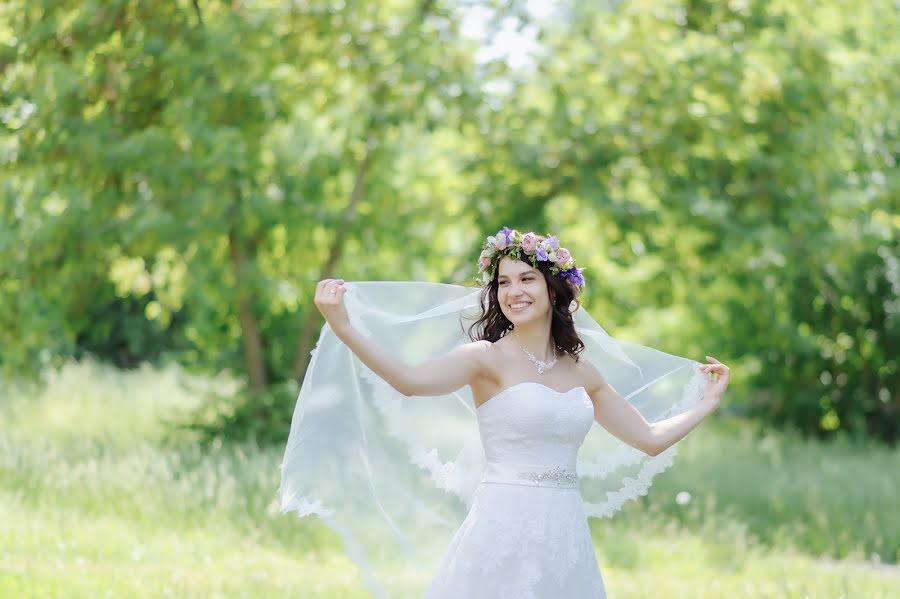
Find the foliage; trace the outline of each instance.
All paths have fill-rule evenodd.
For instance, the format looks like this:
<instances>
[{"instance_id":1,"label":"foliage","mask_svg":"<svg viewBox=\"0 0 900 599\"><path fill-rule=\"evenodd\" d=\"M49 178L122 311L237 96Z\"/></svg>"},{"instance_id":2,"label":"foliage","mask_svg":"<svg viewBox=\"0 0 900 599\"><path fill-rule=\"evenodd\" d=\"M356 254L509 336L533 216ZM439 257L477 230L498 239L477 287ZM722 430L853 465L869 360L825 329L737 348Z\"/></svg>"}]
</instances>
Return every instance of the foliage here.
<instances>
[{"instance_id":1,"label":"foliage","mask_svg":"<svg viewBox=\"0 0 900 599\"><path fill-rule=\"evenodd\" d=\"M211 402L213 429L238 437L281 426L294 398L285 390L302 377L320 320L311 302L318 279L426 279L471 284L480 241L501 227L557 233L587 271L586 306L611 332L697 358L709 353L734 366L734 397L766 422L820 436L868 434L891 442L900 438L900 169L898 13L890 0L876 0L852 9L837 0L765 1L641 0L619 3L562 2L547 16L534 15L523 2L482 2L494 16L491 27L535 31L540 47L522 64L484 56L461 28L469 3L420 0L322 2L181 0L169 3L14 0L0 8L0 164L0 361L7 372L35 372L88 350L125 365L167 353L180 362L212 373L227 369L243 373L248 385L240 403Z\"/></svg>"}]
</instances>

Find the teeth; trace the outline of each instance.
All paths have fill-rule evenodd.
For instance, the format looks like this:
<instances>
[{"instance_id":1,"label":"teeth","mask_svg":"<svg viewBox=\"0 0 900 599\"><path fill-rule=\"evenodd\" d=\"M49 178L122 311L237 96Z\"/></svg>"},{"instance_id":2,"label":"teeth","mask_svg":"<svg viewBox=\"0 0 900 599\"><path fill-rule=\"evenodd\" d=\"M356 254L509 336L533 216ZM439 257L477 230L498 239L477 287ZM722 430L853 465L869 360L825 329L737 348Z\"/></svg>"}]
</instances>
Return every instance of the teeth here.
<instances>
[{"instance_id":1,"label":"teeth","mask_svg":"<svg viewBox=\"0 0 900 599\"><path fill-rule=\"evenodd\" d=\"M510 308L516 309L528 306L531 303L523 302L521 303L511 304Z\"/></svg>"}]
</instances>

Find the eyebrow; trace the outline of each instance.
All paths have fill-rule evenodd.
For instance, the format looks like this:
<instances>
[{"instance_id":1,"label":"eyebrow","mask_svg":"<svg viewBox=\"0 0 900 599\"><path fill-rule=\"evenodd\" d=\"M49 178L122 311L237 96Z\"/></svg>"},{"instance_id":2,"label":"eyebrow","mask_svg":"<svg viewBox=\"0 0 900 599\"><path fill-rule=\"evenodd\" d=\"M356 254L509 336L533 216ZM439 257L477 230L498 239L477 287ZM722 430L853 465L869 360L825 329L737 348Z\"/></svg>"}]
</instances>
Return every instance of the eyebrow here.
<instances>
[{"instance_id":1,"label":"eyebrow","mask_svg":"<svg viewBox=\"0 0 900 599\"><path fill-rule=\"evenodd\" d=\"M533 276L536 274L533 272L527 271L519 274L520 277L526 276L530 275ZM499 274L498 279L509 278L507 275L500 275Z\"/></svg>"}]
</instances>

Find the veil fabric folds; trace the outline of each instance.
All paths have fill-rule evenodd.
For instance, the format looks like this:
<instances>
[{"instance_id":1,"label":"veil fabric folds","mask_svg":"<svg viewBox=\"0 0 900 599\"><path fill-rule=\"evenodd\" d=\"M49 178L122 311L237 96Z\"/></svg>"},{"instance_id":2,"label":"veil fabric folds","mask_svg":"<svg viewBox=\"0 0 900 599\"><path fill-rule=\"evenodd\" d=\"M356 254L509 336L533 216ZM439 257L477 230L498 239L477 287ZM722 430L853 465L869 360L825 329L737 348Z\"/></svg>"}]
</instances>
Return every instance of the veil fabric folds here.
<instances>
[{"instance_id":1,"label":"veil fabric folds","mask_svg":"<svg viewBox=\"0 0 900 599\"><path fill-rule=\"evenodd\" d=\"M322 330L300 390L281 467L280 504L282 512L296 511L300 517L315 515L341 537L347 555L357 564L364 586L377 598L421 597L452 537L464 519L485 466L471 390L468 386L442 396L406 397L365 366L326 324ZM470 341L466 329L480 314L480 288L425 282L371 282L345 282L344 302L353 327L410 367ZM586 346L580 358L589 360L612 386L651 423L685 411L701 399L708 383L695 361L612 338L582 307L573 314L577 332ZM653 457L620 441L595 422L578 453L577 472L586 514L596 517L610 517L627 501L647 493L654 476L672 465L677 445Z\"/></svg>"}]
</instances>

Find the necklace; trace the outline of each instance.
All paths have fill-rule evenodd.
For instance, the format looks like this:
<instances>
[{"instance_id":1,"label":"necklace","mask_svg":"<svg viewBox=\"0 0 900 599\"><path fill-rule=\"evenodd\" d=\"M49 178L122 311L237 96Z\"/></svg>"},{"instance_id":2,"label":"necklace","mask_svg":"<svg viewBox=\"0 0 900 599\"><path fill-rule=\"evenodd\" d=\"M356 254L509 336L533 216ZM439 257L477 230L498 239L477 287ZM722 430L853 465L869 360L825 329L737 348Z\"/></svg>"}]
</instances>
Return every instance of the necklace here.
<instances>
[{"instance_id":1,"label":"necklace","mask_svg":"<svg viewBox=\"0 0 900 599\"><path fill-rule=\"evenodd\" d=\"M513 333L513 338L528 358L536 367L539 375L545 373L543 372L550 369L557 363L557 356L555 346L554 349L554 359L548 363L538 359L535 355L524 348L518 341Z\"/></svg>"}]
</instances>

